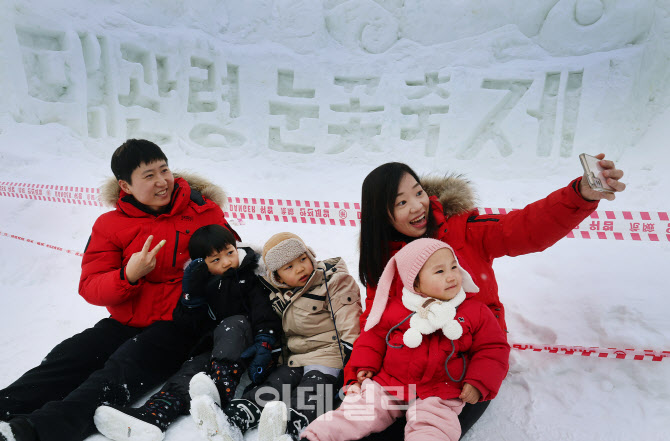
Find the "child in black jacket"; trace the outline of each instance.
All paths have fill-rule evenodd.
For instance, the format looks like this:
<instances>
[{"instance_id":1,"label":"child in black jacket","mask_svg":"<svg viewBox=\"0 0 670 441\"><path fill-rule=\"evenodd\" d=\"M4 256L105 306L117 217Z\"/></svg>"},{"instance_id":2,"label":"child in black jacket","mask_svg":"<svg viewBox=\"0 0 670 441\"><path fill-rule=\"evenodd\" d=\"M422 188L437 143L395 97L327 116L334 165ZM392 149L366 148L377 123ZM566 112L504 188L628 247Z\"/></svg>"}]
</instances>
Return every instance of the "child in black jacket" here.
<instances>
[{"instance_id":1,"label":"child in black jacket","mask_svg":"<svg viewBox=\"0 0 670 441\"><path fill-rule=\"evenodd\" d=\"M250 380L254 383L261 383L269 373L277 358L273 354L273 348L280 344L281 319L273 312L268 290L257 275L259 255L247 247L236 247L235 237L220 225L209 225L200 228L194 233L189 243L189 253L192 260L184 272L182 296L173 313L173 322L176 329L198 342L192 352L195 356L183 364L181 369L167 381L161 390L152 396L139 408L112 406L100 406L95 412L95 424L102 434L113 440L159 441L163 439L164 433L172 422L189 411L189 383L192 394L208 394L220 405L224 406L232 400L241 376L247 366Z\"/></svg>"}]
</instances>

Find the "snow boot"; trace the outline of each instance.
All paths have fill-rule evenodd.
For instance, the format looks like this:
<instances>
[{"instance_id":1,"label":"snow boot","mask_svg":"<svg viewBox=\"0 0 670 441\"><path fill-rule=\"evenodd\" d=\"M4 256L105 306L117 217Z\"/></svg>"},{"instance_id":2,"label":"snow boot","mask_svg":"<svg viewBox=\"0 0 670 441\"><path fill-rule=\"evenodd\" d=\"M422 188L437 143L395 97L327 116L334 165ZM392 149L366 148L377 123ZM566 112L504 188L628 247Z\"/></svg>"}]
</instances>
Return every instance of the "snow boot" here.
<instances>
[{"instance_id":1,"label":"snow boot","mask_svg":"<svg viewBox=\"0 0 670 441\"><path fill-rule=\"evenodd\" d=\"M262 411L258 428L258 441L275 441L281 436L286 434L286 430L288 418L288 410L286 404L281 401L273 401L268 403Z\"/></svg>"},{"instance_id":2,"label":"snow boot","mask_svg":"<svg viewBox=\"0 0 670 441\"><path fill-rule=\"evenodd\" d=\"M224 413L232 423L238 427L244 433L248 430L258 426L261 415L261 409L253 402L249 400L240 398L231 400L229 404L223 410Z\"/></svg>"},{"instance_id":3,"label":"snow boot","mask_svg":"<svg viewBox=\"0 0 670 441\"><path fill-rule=\"evenodd\" d=\"M138 408L115 406L101 406L97 408L94 417L94 421L98 431L108 438L117 441L162 441L168 426L187 410L187 402L173 394L166 392L160 392L153 395L145 404Z\"/></svg>"},{"instance_id":4,"label":"snow boot","mask_svg":"<svg viewBox=\"0 0 670 441\"><path fill-rule=\"evenodd\" d=\"M192 377L189 383L189 393L191 400L193 400L200 396L209 396L217 405L221 406L221 397L214 381L206 372L199 372Z\"/></svg>"},{"instance_id":5,"label":"snow boot","mask_svg":"<svg viewBox=\"0 0 670 441\"><path fill-rule=\"evenodd\" d=\"M223 412L217 403L208 395L202 395L193 399L191 402L190 412L198 430L208 441L243 441L244 435L238 426L232 423L228 417Z\"/></svg>"},{"instance_id":6,"label":"snow boot","mask_svg":"<svg viewBox=\"0 0 670 441\"><path fill-rule=\"evenodd\" d=\"M288 420L286 433L294 440L298 440L301 433L309 424L310 422L306 416L292 408L288 409Z\"/></svg>"},{"instance_id":7,"label":"snow boot","mask_svg":"<svg viewBox=\"0 0 670 441\"><path fill-rule=\"evenodd\" d=\"M258 441L298 441L300 433L310 424L308 418L304 415L291 408L287 408L286 404L281 401L274 401L267 404L263 410L258 427Z\"/></svg>"}]
</instances>

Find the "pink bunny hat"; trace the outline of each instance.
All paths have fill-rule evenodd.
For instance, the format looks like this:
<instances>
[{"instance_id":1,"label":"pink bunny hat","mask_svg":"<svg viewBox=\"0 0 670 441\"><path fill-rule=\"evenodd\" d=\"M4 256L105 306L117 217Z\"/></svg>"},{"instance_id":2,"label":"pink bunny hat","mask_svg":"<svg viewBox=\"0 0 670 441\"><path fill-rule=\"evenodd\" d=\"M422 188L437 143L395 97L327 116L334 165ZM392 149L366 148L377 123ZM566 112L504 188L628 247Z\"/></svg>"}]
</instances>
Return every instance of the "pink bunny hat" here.
<instances>
[{"instance_id":1,"label":"pink bunny hat","mask_svg":"<svg viewBox=\"0 0 670 441\"><path fill-rule=\"evenodd\" d=\"M396 272L397 271L405 288L418 295L414 290L414 282L425 262L437 251L444 248L451 250L455 258L462 276L462 287L465 292L478 293L479 289L474 283L470 274L461 267L454 251L449 245L439 240L426 238L421 238L413 241L406 245L389 260L380 278L373 304L364 329L366 331L372 328L379 322L387 304L391 285Z\"/></svg>"}]
</instances>

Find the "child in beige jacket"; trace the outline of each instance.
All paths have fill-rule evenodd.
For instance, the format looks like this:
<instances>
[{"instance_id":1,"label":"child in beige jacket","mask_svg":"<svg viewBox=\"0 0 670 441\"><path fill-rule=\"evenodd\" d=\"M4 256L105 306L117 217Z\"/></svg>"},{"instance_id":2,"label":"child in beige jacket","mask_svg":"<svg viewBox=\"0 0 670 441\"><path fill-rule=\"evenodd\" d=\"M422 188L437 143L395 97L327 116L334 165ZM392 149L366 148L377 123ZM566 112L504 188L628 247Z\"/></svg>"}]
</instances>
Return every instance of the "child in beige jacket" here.
<instances>
[{"instance_id":1,"label":"child in beige jacket","mask_svg":"<svg viewBox=\"0 0 670 441\"><path fill-rule=\"evenodd\" d=\"M349 357L353 343L360 333L359 318L361 313L360 290L355 280L348 272L345 262L339 257L316 262L314 251L299 237L291 233L278 233L267 241L263 250L263 259L266 266L268 286L272 289L271 299L275 312L282 317L284 351L282 365L275 369L263 383L245 391L242 398L221 409L207 396L193 398L191 412L199 429L210 440L241 440L245 431L259 425L259 441L297 440L301 431L318 416L333 408L334 400L342 384L341 372Z\"/></svg>"}]
</instances>

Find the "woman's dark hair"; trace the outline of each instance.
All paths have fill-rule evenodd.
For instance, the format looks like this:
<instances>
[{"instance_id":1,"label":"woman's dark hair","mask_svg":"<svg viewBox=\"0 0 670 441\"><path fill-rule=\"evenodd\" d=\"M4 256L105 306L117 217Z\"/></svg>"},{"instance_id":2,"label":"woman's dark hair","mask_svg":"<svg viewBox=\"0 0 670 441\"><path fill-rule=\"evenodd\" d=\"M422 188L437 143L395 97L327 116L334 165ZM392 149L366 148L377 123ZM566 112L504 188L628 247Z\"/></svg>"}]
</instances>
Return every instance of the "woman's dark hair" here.
<instances>
[{"instance_id":1,"label":"woman's dark hair","mask_svg":"<svg viewBox=\"0 0 670 441\"><path fill-rule=\"evenodd\" d=\"M167 164L167 158L159 146L150 141L142 139L129 139L116 149L111 158L111 168L117 180L123 180L132 185L131 176L134 170L139 167L142 163L147 164L157 161L164 160Z\"/></svg>"},{"instance_id":2,"label":"woman's dark hair","mask_svg":"<svg viewBox=\"0 0 670 441\"><path fill-rule=\"evenodd\" d=\"M395 230L390 221L393 214L399 184L405 174L411 175L416 181L421 182L418 176L407 164L396 162L391 162L379 166L367 175L362 185L361 208L360 255L359 264L359 275L361 282L365 285L376 286L386 264L390 257L389 241L399 238L399 233ZM412 239L402 236L406 240Z\"/></svg>"},{"instance_id":3,"label":"woman's dark hair","mask_svg":"<svg viewBox=\"0 0 670 441\"><path fill-rule=\"evenodd\" d=\"M217 224L212 224L198 228L193 234L188 244L188 250L191 259L206 258L214 253L224 251L229 244L236 248L236 241L234 235L226 228Z\"/></svg>"}]
</instances>

